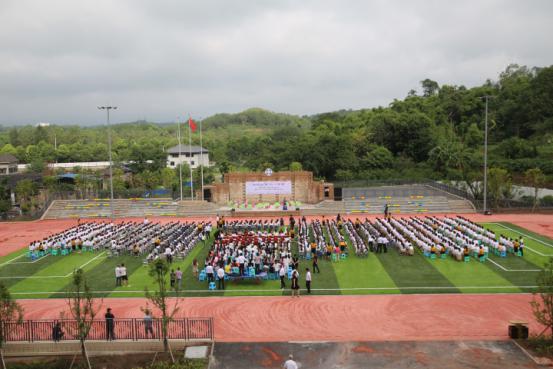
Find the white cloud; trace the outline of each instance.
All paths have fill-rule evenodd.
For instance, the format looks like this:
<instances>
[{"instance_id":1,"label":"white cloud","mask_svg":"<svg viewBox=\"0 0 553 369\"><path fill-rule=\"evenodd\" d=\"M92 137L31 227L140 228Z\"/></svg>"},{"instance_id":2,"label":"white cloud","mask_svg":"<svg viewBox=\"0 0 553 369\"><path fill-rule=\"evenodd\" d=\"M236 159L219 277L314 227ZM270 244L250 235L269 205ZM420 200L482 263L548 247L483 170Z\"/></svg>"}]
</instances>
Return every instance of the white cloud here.
<instances>
[{"instance_id":1,"label":"white cloud","mask_svg":"<svg viewBox=\"0 0 553 369\"><path fill-rule=\"evenodd\" d=\"M549 36L553 34L551 1L399 1L199 1L152 1L141 0L51 1L3 0L0 9L0 123L15 124L42 121L65 123L95 123L104 120L94 107L109 102L120 106L113 120L124 121L145 118L157 121L168 121L187 113L203 117L219 112L235 112L254 105L289 113L306 114L345 108L357 108L385 105L395 98L402 98L424 78L432 78L441 83L475 85L495 76L511 62L543 67L552 64L553 50L549 46Z\"/></svg>"}]
</instances>

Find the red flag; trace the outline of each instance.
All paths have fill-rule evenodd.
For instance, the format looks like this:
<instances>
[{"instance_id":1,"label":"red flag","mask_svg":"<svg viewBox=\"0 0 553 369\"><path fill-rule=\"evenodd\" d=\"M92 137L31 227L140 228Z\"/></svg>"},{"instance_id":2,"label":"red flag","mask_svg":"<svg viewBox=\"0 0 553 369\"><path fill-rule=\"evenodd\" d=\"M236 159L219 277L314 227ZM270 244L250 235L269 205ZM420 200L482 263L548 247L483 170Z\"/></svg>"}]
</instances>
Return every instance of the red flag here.
<instances>
[{"instance_id":1,"label":"red flag","mask_svg":"<svg viewBox=\"0 0 553 369\"><path fill-rule=\"evenodd\" d=\"M189 118L189 122L188 120L189 126L192 132L196 132L195 131L197 127L196 123L191 119L193 118Z\"/></svg>"}]
</instances>

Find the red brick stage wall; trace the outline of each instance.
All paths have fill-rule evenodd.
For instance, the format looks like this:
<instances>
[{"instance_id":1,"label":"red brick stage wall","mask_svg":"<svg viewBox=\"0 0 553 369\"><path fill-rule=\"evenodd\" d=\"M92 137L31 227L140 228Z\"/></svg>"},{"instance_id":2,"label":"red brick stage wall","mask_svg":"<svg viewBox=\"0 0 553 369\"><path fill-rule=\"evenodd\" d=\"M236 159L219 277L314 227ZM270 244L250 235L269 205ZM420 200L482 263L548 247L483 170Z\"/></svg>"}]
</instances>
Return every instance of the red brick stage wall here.
<instances>
[{"instance_id":1,"label":"red brick stage wall","mask_svg":"<svg viewBox=\"0 0 553 369\"><path fill-rule=\"evenodd\" d=\"M333 200L333 185L322 181L314 181L312 172L304 171L285 171L281 172L274 172L270 177L261 172L252 172L242 173L238 172L225 174L223 183L217 184L210 186L212 193L213 202L223 204L230 201L255 203L264 202L274 202L286 200L290 200L299 201L305 203L317 203L324 200L324 188L327 186L329 195L328 199ZM246 183L252 181L290 181L292 184L292 193L284 195L246 195Z\"/></svg>"}]
</instances>

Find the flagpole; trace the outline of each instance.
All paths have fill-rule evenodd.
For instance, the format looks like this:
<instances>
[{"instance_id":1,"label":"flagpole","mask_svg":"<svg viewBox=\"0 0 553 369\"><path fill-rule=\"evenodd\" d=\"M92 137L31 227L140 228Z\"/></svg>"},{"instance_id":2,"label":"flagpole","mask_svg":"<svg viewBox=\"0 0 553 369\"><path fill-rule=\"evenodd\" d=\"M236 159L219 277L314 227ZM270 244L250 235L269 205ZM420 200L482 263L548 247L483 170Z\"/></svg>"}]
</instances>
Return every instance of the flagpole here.
<instances>
[{"instance_id":1,"label":"flagpole","mask_svg":"<svg viewBox=\"0 0 553 369\"><path fill-rule=\"evenodd\" d=\"M191 118L189 116L189 123L188 121L189 131L189 154L190 159L189 163L190 171L190 177L191 195L191 199L194 200L193 187L193 173L191 161L192 161L192 151L191 146L192 140L191 142L192 133L190 121Z\"/></svg>"},{"instance_id":2,"label":"flagpole","mask_svg":"<svg viewBox=\"0 0 553 369\"><path fill-rule=\"evenodd\" d=\"M178 117L177 116L177 121L178 129L177 133L178 137L179 155L179 172L180 192L180 201L183 201L183 194L182 173L182 152L181 139L180 122Z\"/></svg>"},{"instance_id":3,"label":"flagpole","mask_svg":"<svg viewBox=\"0 0 553 369\"><path fill-rule=\"evenodd\" d=\"M201 174L201 199L203 202L204 198L204 177L203 168L204 164L203 159L203 152L202 133L202 120L200 118L200 162L201 168L200 166Z\"/></svg>"}]
</instances>

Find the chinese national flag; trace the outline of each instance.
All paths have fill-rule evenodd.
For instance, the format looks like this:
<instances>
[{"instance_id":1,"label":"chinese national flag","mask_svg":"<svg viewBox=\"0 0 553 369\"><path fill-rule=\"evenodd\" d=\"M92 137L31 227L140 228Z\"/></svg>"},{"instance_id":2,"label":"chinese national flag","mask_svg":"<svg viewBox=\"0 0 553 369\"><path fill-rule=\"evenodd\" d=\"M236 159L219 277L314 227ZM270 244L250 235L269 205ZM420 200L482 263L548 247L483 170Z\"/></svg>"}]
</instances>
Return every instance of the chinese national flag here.
<instances>
[{"instance_id":1,"label":"chinese national flag","mask_svg":"<svg viewBox=\"0 0 553 369\"><path fill-rule=\"evenodd\" d=\"M196 132L194 131L198 128L197 127L196 123L191 119L193 118L189 118L189 122L188 120L189 126L192 132Z\"/></svg>"}]
</instances>

